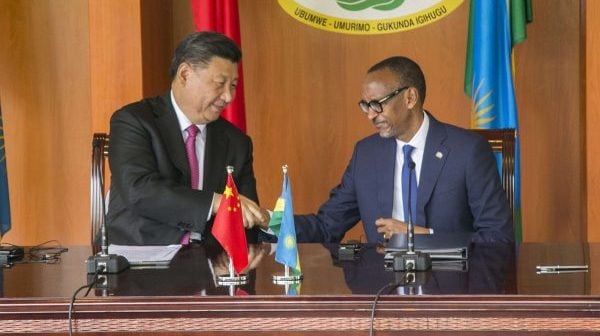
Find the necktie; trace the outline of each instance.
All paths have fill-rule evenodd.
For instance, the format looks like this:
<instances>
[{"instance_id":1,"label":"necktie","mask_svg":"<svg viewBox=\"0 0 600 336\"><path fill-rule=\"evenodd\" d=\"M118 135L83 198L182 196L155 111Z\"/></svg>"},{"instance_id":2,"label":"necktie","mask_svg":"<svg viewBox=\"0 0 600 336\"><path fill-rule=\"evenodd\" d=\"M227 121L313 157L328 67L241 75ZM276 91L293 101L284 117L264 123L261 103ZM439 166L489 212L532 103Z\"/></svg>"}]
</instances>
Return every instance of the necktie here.
<instances>
[{"instance_id":1,"label":"necktie","mask_svg":"<svg viewBox=\"0 0 600 336\"><path fill-rule=\"evenodd\" d=\"M199 129L194 125L190 125L187 129L188 136L185 142L186 152L190 169L191 177L191 187L194 189L198 189L199 177L199 167L198 160L196 154L196 137L199 131Z\"/></svg>"},{"instance_id":2,"label":"necktie","mask_svg":"<svg viewBox=\"0 0 600 336\"><path fill-rule=\"evenodd\" d=\"M408 223L409 208L409 192L410 194L410 206L412 216L411 217L412 223L416 225L416 215L417 193L417 187L416 174L414 164L411 157L411 154L414 148L410 145L403 145L404 158L404 162L402 170L402 187L403 205L405 222ZM414 165L411 170L410 164ZM409 180L410 182L410 192L409 189Z\"/></svg>"},{"instance_id":3,"label":"necktie","mask_svg":"<svg viewBox=\"0 0 600 336\"><path fill-rule=\"evenodd\" d=\"M199 177L199 166L197 157L196 152L196 137L199 131L199 129L194 125L190 125L186 130L188 135L185 141L186 152L190 169L191 177L191 187L194 189L198 189ZM190 231L185 231L185 232L181 240L181 245L188 245L190 238Z\"/></svg>"}]
</instances>

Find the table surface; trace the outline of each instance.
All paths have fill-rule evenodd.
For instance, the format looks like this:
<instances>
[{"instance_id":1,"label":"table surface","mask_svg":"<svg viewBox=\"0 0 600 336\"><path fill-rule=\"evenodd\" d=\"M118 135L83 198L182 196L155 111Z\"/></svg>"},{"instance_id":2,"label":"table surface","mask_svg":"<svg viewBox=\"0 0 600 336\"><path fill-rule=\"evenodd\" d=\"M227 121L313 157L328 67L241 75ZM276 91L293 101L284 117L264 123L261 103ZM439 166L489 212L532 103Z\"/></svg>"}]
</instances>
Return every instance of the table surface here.
<instances>
[{"instance_id":1,"label":"table surface","mask_svg":"<svg viewBox=\"0 0 600 336\"><path fill-rule=\"evenodd\" d=\"M96 288L84 298L84 291L78 295L72 316L73 330L91 335L111 335L117 333L132 335L257 335L366 335L372 324L378 335L394 335L400 332L412 335L433 335L494 334L529 335L533 332L546 334L585 335L597 333L600 329L600 280L595 270L600 268L600 244L522 244L518 246L494 245L473 245L467 263L435 263L431 271L417 273L414 283L405 284L405 273L386 270L380 246L364 245L352 260L338 260L338 245L304 244L298 245L304 280L297 286L274 284L272 276L283 273L283 266L275 262L271 244L251 245L249 251L250 267L247 284L239 286L219 286L215 281L215 275L227 273L226 258L219 249L206 244L184 248L176 256L168 268L129 269L107 277L107 283ZM43 335L52 334L68 335L69 303L75 290L90 281L84 262L91 253L90 247L71 246L56 263L46 263L52 256L51 250L36 254L38 263L17 264L0 270L0 332ZM556 265L589 265L589 272L565 274L536 274L536 265ZM386 285L390 286L378 300L375 319L371 318L375 293Z\"/></svg>"},{"instance_id":2,"label":"table surface","mask_svg":"<svg viewBox=\"0 0 600 336\"><path fill-rule=\"evenodd\" d=\"M167 268L133 268L109 276L106 290L92 290L90 296L223 296L244 295L267 296L340 296L373 295L384 286L404 281L404 272L392 272L384 267L384 256L379 245L363 245L353 260L338 260L338 244L299 244L299 253L304 280L299 284L287 285L274 284L272 276L283 274L283 266L274 260L274 247L270 244L250 245L250 267L247 284L238 286L220 286L215 282L216 275L227 274L226 257L218 247L198 245L182 248ZM600 286L591 280L598 276L594 272L596 265L600 270L600 261L596 258L600 253L600 244L562 243L527 243L517 246L481 244L471 246L469 260L465 262L449 262L435 261L432 271L418 273L414 283L384 291L384 295L415 294L450 296L462 295L543 296L586 296L590 298L599 298ZM92 251L88 246L70 246L57 263L47 263L42 260L34 263L16 264L9 268L0 269L0 298L70 298L78 287L86 284L90 275L86 274L85 261ZM589 265L589 271L581 273L536 274L536 265L559 265ZM42 252L38 259L45 259L46 253Z\"/></svg>"}]
</instances>

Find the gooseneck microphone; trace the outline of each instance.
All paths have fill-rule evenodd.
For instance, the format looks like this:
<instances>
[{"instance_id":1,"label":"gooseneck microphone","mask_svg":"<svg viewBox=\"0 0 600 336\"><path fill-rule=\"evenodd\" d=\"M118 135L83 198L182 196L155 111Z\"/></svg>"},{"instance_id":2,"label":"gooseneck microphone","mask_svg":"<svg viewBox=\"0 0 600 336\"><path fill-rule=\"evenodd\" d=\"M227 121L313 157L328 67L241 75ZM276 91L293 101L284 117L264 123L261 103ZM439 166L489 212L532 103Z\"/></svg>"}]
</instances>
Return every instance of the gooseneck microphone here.
<instances>
[{"instance_id":1,"label":"gooseneck microphone","mask_svg":"<svg viewBox=\"0 0 600 336\"><path fill-rule=\"evenodd\" d=\"M415 251L414 244L414 224L412 220L412 174L415 168L415 164L411 159L408 163L409 171L407 204L408 202L407 213L408 217L407 224L407 251L403 252L399 252L394 255L393 270L396 271L412 272L417 271L425 271L431 269L431 259L429 254L418 251Z\"/></svg>"},{"instance_id":2,"label":"gooseneck microphone","mask_svg":"<svg viewBox=\"0 0 600 336\"><path fill-rule=\"evenodd\" d=\"M111 274L120 272L129 267L129 262L124 256L113 254L109 254L108 251L106 225L104 216L102 216L101 223L101 251L96 254L89 257L86 262L87 270L87 274L95 273L104 274L109 273Z\"/></svg>"},{"instance_id":3,"label":"gooseneck microphone","mask_svg":"<svg viewBox=\"0 0 600 336\"><path fill-rule=\"evenodd\" d=\"M408 205L407 210L408 210L407 237L407 253L414 253L414 224L412 221L412 180L411 176L415 168L415 164L411 159L408 163L409 170L408 187L408 197L407 201Z\"/></svg>"},{"instance_id":4,"label":"gooseneck microphone","mask_svg":"<svg viewBox=\"0 0 600 336\"><path fill-rule=\"evenodd\" d=\"M87 274L95 273L104 274L109 273L111 274L120 272L129 267L129 262L124 256L108 253L107 238L105 223L103 221L101 228L101 251L98 253L89 257L86 262Z\"/></svg>"},{"instance_id":5,"label":"gooseneck microphone","mask_svg":"<svg viewBox=\"0 0 600 336\"><path fill-rule=\"evenodd\" d=\"M106 215L104 191L104 166L105 152L108 153L108 140L104 137L99 137L95 135L92 144L92 195L91 199L92 215L92 238L94 238L95 228L99 228L100 231L101 251L89 257L86 262L87 274L94 274L118 273L129 267L129 263L124 256L112 254L108 253L106 222L105 213ZM95 207L99 207L99 213L93 211Z\"/></svg>"}]
</instances>

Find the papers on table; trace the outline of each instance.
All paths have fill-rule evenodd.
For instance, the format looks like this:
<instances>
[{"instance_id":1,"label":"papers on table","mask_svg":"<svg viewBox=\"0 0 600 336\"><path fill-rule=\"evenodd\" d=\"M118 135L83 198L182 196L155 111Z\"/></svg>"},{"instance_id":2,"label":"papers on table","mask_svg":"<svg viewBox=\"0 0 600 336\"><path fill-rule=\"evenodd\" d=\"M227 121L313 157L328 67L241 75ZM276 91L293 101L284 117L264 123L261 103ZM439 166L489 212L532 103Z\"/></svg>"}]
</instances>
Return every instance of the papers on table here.
<instances>
[{"instance_id":1,"label":"papers on table","mask_svg":"<svg viewBox=\"0 0 600 336\"><path fill-rule=\"evenodd\" d=\"M129 261L130 265L149 265L164 266L168 265L175 255L178 252L182 245L178 244L155 246L134 246L110 244L108 248L108 254L115 254L124 256Z\"/></svg>"}]
</instances>

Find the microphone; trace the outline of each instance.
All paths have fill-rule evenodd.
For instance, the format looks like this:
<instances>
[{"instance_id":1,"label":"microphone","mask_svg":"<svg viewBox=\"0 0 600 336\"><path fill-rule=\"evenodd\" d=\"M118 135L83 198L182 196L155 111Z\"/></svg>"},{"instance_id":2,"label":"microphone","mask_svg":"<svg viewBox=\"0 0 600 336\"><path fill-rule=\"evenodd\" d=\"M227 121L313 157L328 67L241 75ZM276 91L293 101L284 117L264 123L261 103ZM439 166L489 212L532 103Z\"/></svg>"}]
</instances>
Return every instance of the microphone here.
<instances>
[{"instance_id":1,"label":"microphone","mask_svg":"<svg viewBox=\"0 0 600 336\"><path fill-rule=\"evenodd\" d=\"M412 178L410 178L415 167L415 164L411 159L408 163L409 170L408 189L408 199L407 201L408 205L407 210L408 208L407 239L407 250L410 254L414 252L414 225L412 222L412 198L411 200L412 194Z\"/></svg>"},{"instance_id":2,"label":"microphone","mask_svg":"<svg viewBox=\"0 0 600 336\"><path fill-rule=\"evenodd\" d=\"M101 251L96 254L89 257L86 261L87 273L90 274L96 273L103 274L112 274L121 272L130 266L128 261L123 255L110 254L108 253L106 229L104 220L102 220L101 227Z\"/></svg>"},{"instance_id":3,"label":"microphone","mask_svg":"<svg viewBox=\"0 0 600 336\"><path fill-rule=\"evenodd\" d=\"M109 254L108 252L106 227L104 215L101 219L101 251L96 254L91 256L86 260L87 272L89 274L97 273L100 274L112 274L121 272L130 266L128 261L124 256L115 254Z\"/></svg>"},{"instance_id":4,"label":"microphone","mask_svg":"<svg viewBox=\"0 0 600 336\"><path fill-rule=\"evenodd\" d=\"M430 254L414 250L414 224L412 221L412 178L410 178L415 167L415 164L411 159L408 163L409 170L408 189L408 197L407 201L408 205L407 235L407 252L399 252L394 254L393 263L393 271L400 271L411 272L418 271L425 271L430 269L432 265Z\"/></svg>"}]
</instances>

